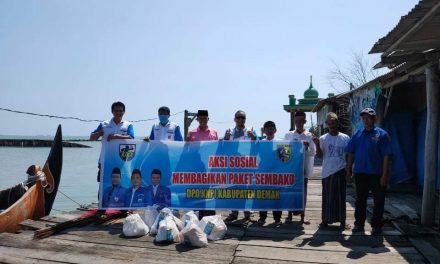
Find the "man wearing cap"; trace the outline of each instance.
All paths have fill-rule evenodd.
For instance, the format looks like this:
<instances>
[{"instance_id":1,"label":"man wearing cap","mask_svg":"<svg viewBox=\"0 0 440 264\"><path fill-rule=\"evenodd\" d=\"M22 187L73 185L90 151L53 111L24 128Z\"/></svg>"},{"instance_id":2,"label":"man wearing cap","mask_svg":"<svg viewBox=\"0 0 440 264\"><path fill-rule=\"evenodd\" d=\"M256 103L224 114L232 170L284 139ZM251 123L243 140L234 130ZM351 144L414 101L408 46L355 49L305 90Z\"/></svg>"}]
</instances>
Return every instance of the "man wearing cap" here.
<instances>
[{"instance_id":1,"label":"man wearing cap","mask_svg":"<svg viewBox=\"0 0 440 264\"><path fill-rule=\"evenodd\" d=\"M314 157L316 153L316 147L313 141L313 134L305 130L304 126L306 122L306 114L302 111L295 111L294 118L295 130L287 132L285 136L285 140L302 142L304 146L304 211L289 211L288 216L285 221L287 223L292 223L292 216L300 214L301 219L301 223L306 224L310 224L310 222L305 220L305 210L307 198L307 190L308 178L312 176L313 172L314 161Z\"/></svg>"},{"instance_id":2,"label":"man wearing cap","mask_svg":"<svg viewBox=\"0 0 440 264\"><path fill-rule=\"evenodd\" d=\"M170 110L167 106L163 106L158 109L159 123L154 125L153 126L149 137L144 138L145 141L151 140L174 141L184 141L178 125L174 123L169 121L170 114Z\"/></svg>"},{"instance_id":3,"label":"man wearing cap","mask_svg":"<svg viewBox=\"0 0 440 264\"><path fill-rule=\"evenodd\" d=\"M353 232L364 232L364 226L366 218L366 210L368 194L371 189L374 201L373 217L371 221L372 231L372 235L378 235L382 233L382 214L383 216L386 189L389 179L389 162L392 152L389 134L384 130L375 126L375 118L376 114L374 110L370 108L364 108L360 114L364 127L360 129L353 135L346 148L348 154L347 167L347 180L350 181L353 173L356 186L355 220Z\"/></svg>"},{"instance_id":4,"label":"man wearing cap","mask_svg":"<svg viewBox=\"0 0 440 264\"><path fill-rule=\"evenodd\" d=\"M196 119L200 125L195 129L191 131L190 131L187 137L187 141L213 141L218 140L218 135L216 130L212 128L208 127L209 116L207 110L198 110ZM199 220L200 220L205 216L215 215L215 210L199 210Z\"/></svg>"},{"instance_id":5,"label":"man wearing cap","mask_svg":"<svg viewBox=\"0 0 440 264\"><path fill-rule=\"evenodd\" d=\"M238 110L235 114L234 120L236 125L234 128L229 128L225 133L223 140L228 141L232 141L251 140L253 141L257 139L257 136L253 128L248 128L245 126L246 118L246 113L242 110ZM238 211L232 211L224 221L229 222L236 220L238 217ZM245 221L251 221L251 211L244 211Z\"/></svg>"},{"instance_id":6,"label":"man wearing cap","mask_svg":"<svg viewBox=\"0 0 440 264\"><path fill-rule=\"evenodd\" d=\"M339 222L341 229L349 229L350 227L346 222L346 164L345 149L351 137L343 133L339 132L338 126L339 124L338 117L335 113L331 112L327 114L325 123L330 131L320 137L314 137L313 140L316 146L318 157L323 158L322 170L321 174L322 182L322 221L319 226L324 228L333 223Z\"/></svg>"}]
</instances>

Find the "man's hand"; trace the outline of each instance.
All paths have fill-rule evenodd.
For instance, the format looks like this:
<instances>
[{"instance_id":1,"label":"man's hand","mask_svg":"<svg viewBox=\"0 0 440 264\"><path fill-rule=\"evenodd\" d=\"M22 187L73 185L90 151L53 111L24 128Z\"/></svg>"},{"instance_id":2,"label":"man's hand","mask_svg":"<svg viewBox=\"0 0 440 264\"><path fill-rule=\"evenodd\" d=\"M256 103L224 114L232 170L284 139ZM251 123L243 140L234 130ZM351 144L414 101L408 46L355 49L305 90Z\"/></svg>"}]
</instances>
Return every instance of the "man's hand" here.
<instances>
[{"instance_id":1,"label":"man's hand","mask_svg":"<svg viewBox=\"0 0 440 264\"><path fill-rule=\"evenodd\" d=\"M109 134L107 138L108 143L109 142L113 139L114 139L114 134Z\"/></svg>"},{"instance_id":2,"label":"man's hand","mask_svg":"<svg viewBox=\"0 0 440 264\"><path fill-rule=\"evenodd\" d=\"M353 183L352 174L352 173L347 170L346 175L346 183L350 185Z\"/></svg>"},{"instance_id":3,"label":"man's hand","mask_svg":"<svg viewBox=\"0 0 440 264\"><path fill-rule=\"evenodd\" d=\"M104 134L104 130L102 127L97 133L98 138L103 136Z\"/></svg>"},{"instance_id":4,"label":"man's hand","mask_svg":"<svg viewBox=\"0 0 440 264\"><path fill-rule=\"evenodd\" d=\"M380 185L383 187L387 187L389 178L387 174L386 176L384 173L380 179Z\"/></svg>"},{"instance_id":5,"label":"man's hand","mask_svg":"<svg viewBox=\"0 0 440 264\"><path fill-rule=\"evenodd\" d=\"M230 129L228 129L225 134L224 138L222 139L226 140L229 140L231 136L231 132Z\"/></svg>"},{"instance_id":6,"label":"man's hand","mask_svg":"<svg viewBox=\"0 0 440 264\"><path fill-rule=\"evenodd\" d=\"M308 150L310 143L307 141L303 141L303 143L305 150Z\"/></svg>"},{"instance_id":7,"label":"man's hand","mask_svg":"<svg viewBox=\"0 0 440 264\"><path fill-rule=\"evenodd\" d=\"M315 145L319 146L320 143L319 139L320 138L314 135L312 139L315 144Z\"/></svg>"},{"instance_id":8,"label":"man's hand","mask_svg":"<svg viewBox=\"0 0 440 264\"><path fill-rule=\"evenodd\" d=\"M249 131L247 131L247 135L250 139L251 137L251 140L255 140L256 138L255 133L254 135L253 129Z\"/></svg>"}]
</instances>

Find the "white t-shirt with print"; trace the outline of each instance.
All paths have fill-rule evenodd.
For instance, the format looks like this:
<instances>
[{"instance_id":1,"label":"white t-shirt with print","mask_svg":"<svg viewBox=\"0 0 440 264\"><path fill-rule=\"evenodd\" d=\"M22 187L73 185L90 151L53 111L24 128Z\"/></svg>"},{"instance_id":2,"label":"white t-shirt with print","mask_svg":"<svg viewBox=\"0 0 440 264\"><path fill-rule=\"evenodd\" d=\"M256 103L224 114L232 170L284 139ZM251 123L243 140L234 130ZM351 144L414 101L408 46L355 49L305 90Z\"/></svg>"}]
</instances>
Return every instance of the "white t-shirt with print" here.
<instances>
[{"instance_id":1,"label":"white t-shirt with print","mask_svg":"<svg viewBox=\"0 0 440 264\"><path fill-rule=\"evenodd\" d=\"M323 178L327 177L346 167L346 161L345 157L346 157L344 150L348 143L350 139L348 135L339 132L338 136L333 136L328 133L324 135L319 138L320 143L320 147L323 154L323 160L321 176Z\"/></svg>"}]
</instances>

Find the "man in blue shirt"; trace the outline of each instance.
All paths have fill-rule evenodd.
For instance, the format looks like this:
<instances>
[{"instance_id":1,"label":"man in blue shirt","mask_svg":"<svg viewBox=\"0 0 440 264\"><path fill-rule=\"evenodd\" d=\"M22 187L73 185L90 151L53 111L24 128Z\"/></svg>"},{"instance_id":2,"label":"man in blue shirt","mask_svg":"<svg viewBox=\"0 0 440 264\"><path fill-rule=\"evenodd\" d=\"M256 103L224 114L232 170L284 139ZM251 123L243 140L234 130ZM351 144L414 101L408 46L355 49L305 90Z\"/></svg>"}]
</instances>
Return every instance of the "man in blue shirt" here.
<instances>
[{"instance_id":1,"label":"man in blue shirt","mask_svg":"<svg viewBox=\"0 0 440 264\"><path fill-rule=\"evenodd\" d=\"M119 168L114 168L112 171L112 185L108 187L104 190L102 205L102 207L109 207L111 208L124 207L125 203L126 188L122 187L121 184L121 172Z\"/></svg>"},{"instance_id":2,"label":"man in blue shirt","mask_svg":"<svg viewBox=\"0 0 440 264\"><path fill-rule=\"evenodd\" d=\"M389 162L392 152L390 138L386 131L374 125L376 113L372 108L364 108L360 114L364 127L356 132L350 140L346 148L348 156L347 167L347 181L351 181L352 173L354 176L354 180L356 184L355 225L352 232L364 232L364 225L366 218L366 210L368 194L371 189L374 201L373 217L371 221L372 231L372 235L378 235L382 233L382 218L384 207L386 189L389 179Z\"/></svg>"},{"instance_id":3,"label":"man in blue shirt","mask_svg":"<svg viewBox=\"0 0 440 264\"><path fill-rule=\"evenodd\" d=\"M171 192L169 188L160 184L161 180L161 171L158 169L153 169L151 175L151 185L147 187L147 189L153 201L153 204L158 205L159 205L159 208L168 207L172 206L171 205Z\"/></svg>"},{"instance_id":4,"label":"man in blue shirt","mask_svg":"<svg viewBox=\"0 0 440 264\"><path fill-rule=\"evenodd\" d=\"M131 176L132 188L128 188L125 198L125 207L147 207L148 205L152 205L152 198L146 187L141 186L142 182L142 178L141 171L137 169L134 169Z\"/></svg>"}]
</instances>

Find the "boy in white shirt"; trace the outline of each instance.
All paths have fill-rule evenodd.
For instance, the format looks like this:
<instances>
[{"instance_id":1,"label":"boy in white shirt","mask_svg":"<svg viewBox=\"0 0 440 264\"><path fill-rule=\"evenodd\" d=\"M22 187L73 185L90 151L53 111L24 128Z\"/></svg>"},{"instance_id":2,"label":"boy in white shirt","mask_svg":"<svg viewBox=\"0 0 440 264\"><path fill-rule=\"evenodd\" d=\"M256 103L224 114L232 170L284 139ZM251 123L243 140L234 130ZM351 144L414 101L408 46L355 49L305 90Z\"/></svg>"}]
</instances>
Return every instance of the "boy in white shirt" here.
<instances>
[{"instance_id":1,"label":"boy in white shirt","mask_svg":"<svg viewBox=\"0 0 440 264\"><path fill-rule=\"evenodd\" d=\"M263 127L263 131L266 136L263 140L272 141L277 140L275 137L276 130L276 126L274 122L272 121L268 121L266 122L265 122ZM274 225L277 226L281 225L281 219L282 211L273 211ZM260 224L264 224L266 220L267 216L267 211L260 211L259 214L259 219L257 222Z\"/></svg>"},{"instance_id":2,"label":"boy in white shirt","mask_svg":"<svg viewBox=\"0 0 440 264\"><path fill-rule=\"evenodd\" d=\"M313 134L305 130L304 125L306 122L306 114L302 111L296 111L294 117L295 130L287 132L285 136L285 140L295 141L299 141L303 142L304 146L304 211L292 211L288 212L288 216L285 221L287 223L292 223L292 216L300 214L301 218L301 223L306 224L310 224L310 222L305 220L305 211L307 196L307 188L308 178L313 174L314 157L316 153L316 147L313 141Z\"/></svg>"}]
</instances>

